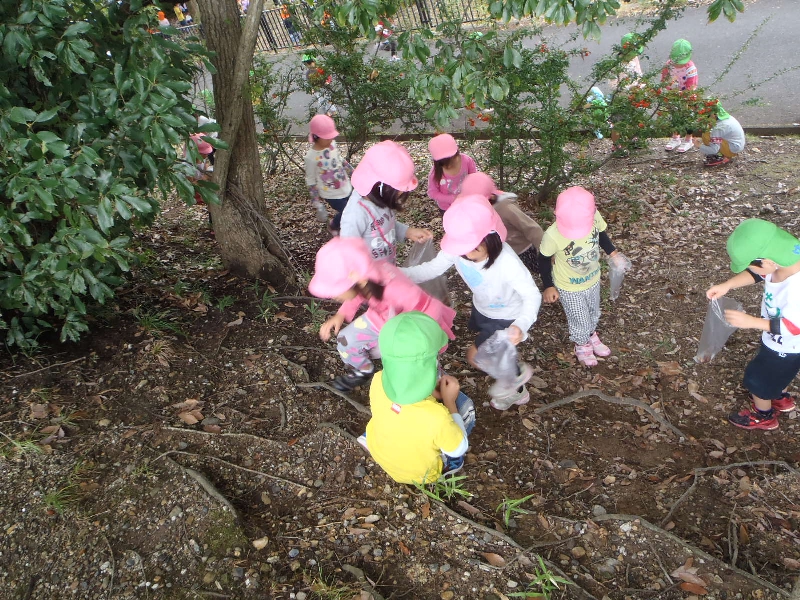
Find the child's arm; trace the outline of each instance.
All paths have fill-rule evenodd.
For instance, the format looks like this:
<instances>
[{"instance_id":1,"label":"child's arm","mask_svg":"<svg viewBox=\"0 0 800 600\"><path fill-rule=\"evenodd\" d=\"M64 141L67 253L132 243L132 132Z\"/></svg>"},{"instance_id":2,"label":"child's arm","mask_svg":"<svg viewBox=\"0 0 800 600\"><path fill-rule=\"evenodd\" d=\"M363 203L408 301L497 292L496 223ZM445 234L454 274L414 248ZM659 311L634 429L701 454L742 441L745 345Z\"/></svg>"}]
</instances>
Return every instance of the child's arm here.
<instances>
[{"instance_id":1,"label":"child's arm","mask_svg":"<svg viewBox=\"0 0 800 600\"><path fill-rule=\"evenodd\" d=\"M438 181L434 181L434 170L431 168L428 178L428 188L427 192L429 197L435 201L440 206L444 205L449 206L453 199L451 194L441 191Z\"/></svg>"},{"instance_id":2,"label":"child's arm","mask_svg":"<svg viewBox=\"0 0 800 600\"><path fill-rule=\"evenodd\" d=\"M715 285L707 290L706 295L709 300L716 299L726 295L730 290L748 286L763 279L748 270L745 270L732 277L723 283Z\"/></svg>"},{"instance_id":3,"label":"child's arm","mask_svg":"<svg viewBox=\"0 0 800 600\"><path fill-rule=\"evenodd\" d=\"M460 386L457 380L453 377L448 375L444 375L439 380L433 394L434 397L440 400L449 411L454 422L461 431L462 436L457 445L454 445L458 436L452 434L456 432L444 432L447 439L438 439L442 451L448 456L456 458L464 455L469 448L466 429L463 419L458 410L456 401L460 390Z\"/></svg>"},{"instance_id":4,"label":"child's arm","mask_svg":"<svg viewBox=\"0 0 800 600\"><path fill-rule=\"evenodd\" d=\"M322 341L327 342L331 337L331 335L338 335L339 332L345 320L344 315L340 312L338 312L328 319L320 326L319 335Z\"/></svg>"},{"instance_id":5,"label":"child's arm","mask_svg":"<svg viewBox=\"0 0 800 600\"><path fill-rule=\"evenodd\" d=\"M451 267L455 264L457 257L440 251L434 259L425 263L412 267L401 268L401 270L413 283L421 283L435 278L445 273Z\"/></svg>"},{"instance_id":6,"label":"child's arm","mask_svg":"<svg viewBox=\"0 0 800 600\"><path fill-rule=\"evenodd\" d=\"M538 265L544 289L542 296L543 301L548 304L553 303L558 300L559 296L558 291L554 284L552 272L552 256L547 256L540 252L538 258Z\"/></svg>"},{"instance_id":7,"label":"child's arm","mask_svg":"<svg viewBox=\"0 0 800 600\"><path fill-rule=\"evenodd\" d=\"M476 164L473 158L468 155L462 154L462 161L464 161L466 168L467 174L477 173L478 171Z\"/></svg>"},{"instance_id":8,"label":"child's arm","mask_svg":"<svg viewBox=\"0 0 800 600\"><path fill-rule=\"evenodd\" d=\"M542 300L542 295L528 270L520 260L516 260L513 264L517 267L509 272L513 289L519 294L523 301L522 313L517 317L509 328L509 339L512 343L516 344L527 338L527 332L537 319ZM519 332L514 332L513 327L518 328Z\"/></svg>"}]
</instances>

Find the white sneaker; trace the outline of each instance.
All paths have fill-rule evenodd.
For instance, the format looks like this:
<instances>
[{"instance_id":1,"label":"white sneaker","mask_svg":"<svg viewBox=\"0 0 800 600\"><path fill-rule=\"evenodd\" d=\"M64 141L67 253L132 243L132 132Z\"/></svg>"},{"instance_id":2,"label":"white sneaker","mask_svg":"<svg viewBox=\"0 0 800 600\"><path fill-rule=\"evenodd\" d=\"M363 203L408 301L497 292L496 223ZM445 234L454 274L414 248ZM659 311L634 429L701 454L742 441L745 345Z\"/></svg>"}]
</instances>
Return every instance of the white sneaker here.
<instances>
[{"instance_id":1,"label":"white sneaker","mask_svg":"<svg viewBox=\"0 0 800 600\"><path fill-rule=\"evenodd\" d=\"M504 396L496 396L492 398L490 405L497 410L505 411L514 405L523 405L528 403L530 399L529 391L524 387L523 387L521 392L513 391L511 393Z\"/></svg>"},{"instance_id":2,"label":"white sneaker","mask_svg":"<svg viewBox=\"0 0 800 600\"><path fill-rule=\"evenodd\" d=\"M668 143L664 146L665 151L672 151L676 149L683 143L681 139L678 135L677 137L672 137Z\"/></svg>"},{"instance_id":3,"label":"white sneaker","mask_svg":"<svg viewBox=\"0 0 800 600\"><path fill-rule=\"evenodd\" d=\"M357 439L357 441L365 450L369 452L368 445L367 447L367 442L366 433L360 435Z\"/></svg>"},{"instance_id":4,"label":"white sneaker","mask_svg":"<svg viewBox=\"0 0 800 600\"><path fill-rule=\"evenodd\" d=\"M692 149L693 149L694 145L692 141L684 141L676 148L676 152L680 153L684 153Z\"/></svg>"}]
</instances>

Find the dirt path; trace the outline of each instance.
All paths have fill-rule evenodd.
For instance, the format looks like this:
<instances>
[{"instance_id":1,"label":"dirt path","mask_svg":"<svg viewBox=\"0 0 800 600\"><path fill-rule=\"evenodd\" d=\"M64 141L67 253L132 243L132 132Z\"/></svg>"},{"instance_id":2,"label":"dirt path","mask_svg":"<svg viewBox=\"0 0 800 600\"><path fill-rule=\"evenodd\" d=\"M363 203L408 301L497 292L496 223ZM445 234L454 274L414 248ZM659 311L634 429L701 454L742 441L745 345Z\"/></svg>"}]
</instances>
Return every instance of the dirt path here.
<instances>
[{"instance_id":1,"label":"dirt path","mask_svg":"<svg viewBox=\"0 0 800 600\"><path fill-rule=\"evenodd\" d=\"M595 192L615 243L635 262L617 303L603 299L602 332L615 354L591 372L576 365L559 307L544 307L523 353L536 368L531 404L502 413L488 407L485 378L465 365L467 292L455 276L448 283L459 308L459 339L449 348L445 366L476 401L479 416L459 489L444 503L388 479L352 439L366 424L366 416L329 391L300 384L328 380L342 369L333 347L322 344L313 331L331 305L280 296L221 271L202 207L168 206L154 230L139 235L141 264L114 304L95 314L95 333L78 346L55 345L51 351L6 359L2 371L0 526L0 598L331 598L498 599L542 587L535 585L541 555L548 570L574 582L551 598L678 599L788 598L800 571L800 442L797 412L783 417L777 432L743 432L728 425L723 417L744 402L740 373L759 342L753 332L738 332L713 363L693 362L705 312L704 289L727 276L723 242L740 219L758 215L800 232L800 140L752 139L747 153L728 169L703 171L698 155L664 156L654 142L652 154L610 163L585 184ZM300 175L292 172L269 182L272 211L300 270L308 270L325 233L312 219ZM441 228L432 204L419 192L405 220ZM751 313L758 307L756 288L735 293ZM547 207L528 207L549 224ZM583 396L563 405L556 402L583 391ZM364 390L352 399L368 405Z\"/></svg>"}]
</instances>

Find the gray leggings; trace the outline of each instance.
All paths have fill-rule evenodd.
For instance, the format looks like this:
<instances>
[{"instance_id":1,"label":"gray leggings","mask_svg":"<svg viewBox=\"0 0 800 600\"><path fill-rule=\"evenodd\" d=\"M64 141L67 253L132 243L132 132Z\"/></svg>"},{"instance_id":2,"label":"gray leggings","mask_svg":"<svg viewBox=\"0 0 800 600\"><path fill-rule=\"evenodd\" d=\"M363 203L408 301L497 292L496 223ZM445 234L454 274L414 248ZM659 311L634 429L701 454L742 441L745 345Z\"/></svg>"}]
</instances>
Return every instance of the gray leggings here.
<instances>
[{"instance_id":1,"label":"gray leggings","mask_svg":"<svg viewBox=\"0 0 800 600\"><path fill-rule=\"evenodd\" d=\"M600 316L600 281L584 291L566 291L559 289L559 297L566 314L571 341L578 345L584 345L589 343L589 338L596 330Z\"/></svg>"}]
</instances>

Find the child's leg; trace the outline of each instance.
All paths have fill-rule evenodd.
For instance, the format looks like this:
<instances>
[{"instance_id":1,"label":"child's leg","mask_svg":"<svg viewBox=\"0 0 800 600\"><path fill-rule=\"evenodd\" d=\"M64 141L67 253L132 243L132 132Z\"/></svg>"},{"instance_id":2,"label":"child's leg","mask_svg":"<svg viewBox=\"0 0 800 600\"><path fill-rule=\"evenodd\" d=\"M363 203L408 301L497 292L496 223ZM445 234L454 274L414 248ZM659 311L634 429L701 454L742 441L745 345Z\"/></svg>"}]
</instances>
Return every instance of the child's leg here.
<instances>
[{"instance_id":1,"label":"child's leg","mask_svg":"<svg viewBox=\"0 0 800 600\"><path fill-rule=\"evenodd\" d=\"M747 366L744 374L743 385L751 394L752 404L750 408L728 416L728 421L739 428L772 430L778 428L777 411L786 409L791 410L788 406L794 402L784 396L784 391L800 370L800 354L781 354L762 345L758 353Z\"/></svg>"},{"instance_id":2,"label":"child's leg","mask_svg":"<svg viewBox=\"0 0 800 600\"><path fill-rule=\"evenodd\" d=\"M575 342L575 354L582 364L589 367L598 365L591 342L591 337L594 332L599 316L599 306L595 315L590 307L588 290L576 292L563 291L559 289L559 297L566 314L571 341Z\"/></svg>"},{"instance_id":3,"label":"child's leg","mask_svg":"<svg viewBox=\"0 0 800 600\"><path fill-rule=\"evenodd\" d=\"M337 348L341 357L345 364L358 371L368 373L373 371L373 365L369 355L371 349L377 346L378 332L365 315L361 315L339 332L337 339Z\"/></svg>"},{"instance_id":4,"label":"child's leg","mask_svg":"<svg viewBox=\"0 0 800 600\"><path fill-rule=\"evenodd\" d=\"M467 395L460 391L456 400L456 404L458 411L461 416L464 423L467 436L469 435L474 428L475 424L475 407L473 401Z\"/></svg>"},{"instance_id":5,"label":"child's leg","mask_svg":"<svg viewBox=\"0 0 800 600\"><path fill-rule=\"evenodd\" d=\"M338 231L340 228L342 213L347 204L349 197L333 199L324 199L335 212L335 214L330 225L332 230Z\"/></svg>"}]
</instances>

